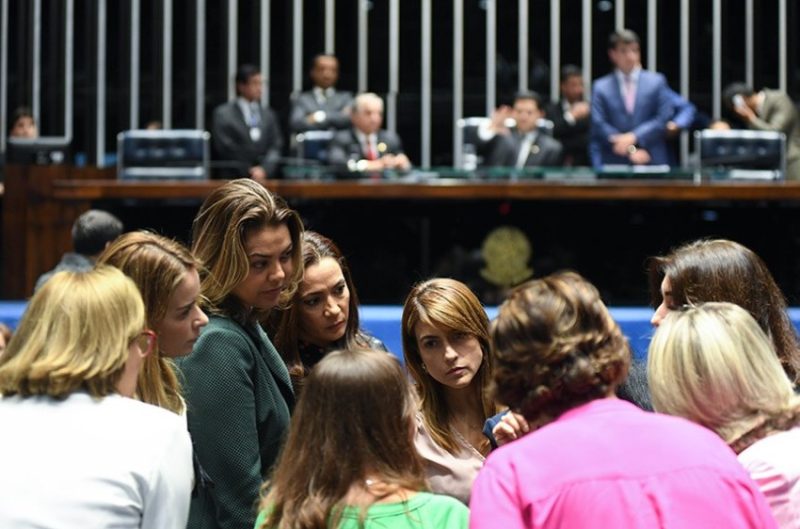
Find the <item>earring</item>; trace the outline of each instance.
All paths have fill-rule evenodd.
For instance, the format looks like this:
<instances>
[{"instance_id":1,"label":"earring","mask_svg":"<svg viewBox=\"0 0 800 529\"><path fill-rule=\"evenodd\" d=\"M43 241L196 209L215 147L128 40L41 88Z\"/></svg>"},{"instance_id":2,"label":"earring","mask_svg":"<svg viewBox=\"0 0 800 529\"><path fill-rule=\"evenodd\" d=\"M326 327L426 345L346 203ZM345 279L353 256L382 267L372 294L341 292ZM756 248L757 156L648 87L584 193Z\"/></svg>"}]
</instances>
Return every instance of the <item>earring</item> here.
<instances>
[{"instance_id":1,"label":"earring","mask_svg":"<svg viewBox=\"0 0 800 529\"><path fill-rule=\"evenodd\" d=\"M427 368L425 364L423 362L421 365L423 371L426 372L427 372Z\"/></svg>"}]
</instances>

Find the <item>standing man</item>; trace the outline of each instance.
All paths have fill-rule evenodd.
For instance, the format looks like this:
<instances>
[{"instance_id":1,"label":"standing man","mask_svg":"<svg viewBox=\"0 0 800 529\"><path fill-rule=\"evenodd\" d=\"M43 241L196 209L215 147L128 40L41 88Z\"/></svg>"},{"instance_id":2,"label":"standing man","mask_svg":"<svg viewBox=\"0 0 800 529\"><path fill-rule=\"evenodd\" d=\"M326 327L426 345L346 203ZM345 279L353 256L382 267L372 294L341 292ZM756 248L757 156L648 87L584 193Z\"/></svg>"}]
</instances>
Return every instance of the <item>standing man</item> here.
<instances>
[{"instance_id":1,"label":"standing man","mask_svg":"<svg viewBox=\"0 0 800 529\"><path fill-rule=\"evenodd\" d=\"M394 132L382 129L383 107L383 100L374 93L364 93L357 96L354 101L351 118L352 128L338 132L329 146L328 159L331 165L346 169L351 172L373 172L387 170L409 170L412 164L404 153L400 137Z\"/></svg>"},{"instance_id":2,"label":"standing man","mask_svg":"<svg viewBox=\"0 0 800 529\"><path fill-rule=\"evenodd\" d=\"M594 82L592 93L590 151L592 164L597 170L608 164L656 165L669 164L669 152L665 139L666 126L673 113L673 106L669 97L667 82L661 74L642 69L639 37L631 30L621 30L612 34L609 39L608 53L615 70Z\"/></svg>"},{"instance_id":3,"label":"standing man","mask_svg":"<svg viewBox=\"0 0 800 529\"><path fill-rule=\"evenodd\" d=\"M302 92L293 103L290 118L290 128L293 133L304 132L310 130L339 130L348 128L350 124L350 114L353 98L351 92L337 91L335 87L339 76L339 61L334 55L320 54L314 58L310 72L310 76L313 85L310 91Z\"/></svg>"},{"instance_id":4,"label":"standing man","mask_svg":"<svg viewBox=\"0 0 800 529\"><path fill-rule=\"evenodd\" d=\"M213 113L212 132L212 140L216 159L223 161L233 161L237 167L228 172L229 177L249 177L263 184L270 177L274 176L283 146L283 140L276 116L272 110L262 106L260 102L263 90L263 78L259 70L253 65L246 64L239 67L235 76L237 98L216 108Z\"/></svg>"},{"instance_id":5,"label":"standing man","mask_svg":"<svg viewBox=\"0 0 800 529\"><path fill-rule=\"evenodd\" d=\"M520 168L542 166L561 166L563 159L563 149L561 143L539 130L539 122L544 116L541 98L536 92L522 92L515 95L513 107L502 106L495 110L488 125L478 128L478 137L484 144L479 150L485 153L485 166L496 166ZM514 119L515 125L509 129L504 122L510 117Z\"/></svg>"},{"instance_id":6,"label":"standing man","mask_svg":"<svg viewBox=\"0 0 800 529\"><path fill-rule=\"evenodd\" d=\"M553 122L553 137L562 143L564 150L564 166L589 166L588 146L590 123L590 105L584 98L584 83L581 69L574 65L566 65L561 69L560 84L561 101L551 103L546 110L547 118Z\"/></svg>"},{"instance_id":7,"label":"standing man","mask_svg":"<svg viewBox=\"0 0 800 529\"><path fill-rule=\"evenodd\" d=\"M777 90L763 89L756 93L751 87L743 83L734 83L725 88L722 101L751 129L766 131L776 131L783 132L786 136L787 159L786 178L793 180L800 180L800 118L793 102L787 94Z\"/></svg>"}]
</instances>

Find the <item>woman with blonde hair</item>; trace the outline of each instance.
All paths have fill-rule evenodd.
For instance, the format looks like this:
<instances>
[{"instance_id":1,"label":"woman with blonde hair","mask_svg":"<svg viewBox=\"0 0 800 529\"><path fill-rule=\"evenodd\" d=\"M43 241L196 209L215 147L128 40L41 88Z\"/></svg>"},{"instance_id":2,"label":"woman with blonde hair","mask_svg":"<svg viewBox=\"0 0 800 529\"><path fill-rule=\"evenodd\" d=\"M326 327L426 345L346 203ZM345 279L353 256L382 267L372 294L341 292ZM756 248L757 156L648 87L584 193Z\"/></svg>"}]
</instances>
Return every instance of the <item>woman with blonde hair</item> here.
<instances>
[{"instance_id":1,"label":"woman with blonde hair","mask_svg":"<svg viewBox=\"0 0 800 529\"><path fill-rule=\"evenodd\" d=\"M782 529L800 529L800 401L774 353L771 342L748 312L732 303L706 303L672 313L663 320L651 343L648 356L648 371L654 406L657 411L681 416L714 430L728 443L764 493Z\"/></svg>"},{"instance_id":2,"label":"woman with blonde hair","mask_svg":"<svg viewBox=\"0 0 800 529\"><path fill-rule=\"evenodd\" d=\"M179 243L156 234L143 231L124 234L111 243L98 258L98 263L111 265L123 271L138 286L144 302L147 326L157 334L157 345L154 353L148 356L140 372L136 393L136 397L144 402L165 408L179 414L185 414L185 406L172 359L190 354L192 349L208 319L198 305L200 290L199 271L201 267L197 259Z\"/></svg>"},{"instance_id":3,"label":"woman with blonde hair","mask_svg":"<svg viewBox=\"0 0 800 529\"><path fill-rule=\"evenodd\" d=\"M303 235L302 253L304 274L298 289L286 308L275 315L273 340L276 348L281 354L286 362L297 391L311 368L329 352L335 349L350 348L364 348L386 350L385 345L378 339L364 332L359 325L358 298L353 280L346 259L334 242L317 232L305 231Z\"/></svg>"},{"instance_id":4,"label":"woman with blonde hair","mask_svg":"<svg viewBox=\"0 0 800 529\"><path fill-rule=\"evenodd\" d=\"M452 529L467 529L468 509L455 499L428 493L422 464L413 444L415 404L405 373L395 358L383 352L368 350L339 350L327 354L310 372L289 431L286 445L270 481L263 486L266 495L261 505L262 511L255 528L263 529L357 529L362 527Z\"/></svg>"},{"instance_id":5,"label":"woman with blonde hair","mask_svg":"<svg viewBox=\"0 0 800 529\"><path fill-rule=\"evenodd\" d=\"M614 396L615 389L625 378L631 358L629 344L593 286L576 273L564 272L522 284L510 292L491 328L498 400L539 428L493 453L475 481L471 501L470 528L516 528L611 527L618 529L721 527L732 529L776 527L765 500L727 446L712 432L679 418L647 412Z\"/></svg>"},{"instance_id":6,"label":"woman with blonde hair","mask_svg":"<svg viewBox=\"0 0 800 529\"><path fill-rule=\"evenodd\" d=\"M291 298L301 278L301 246L303 227L299 217L283 200L252 180L238 179L225 183L213 191L202 205L194 221L192 251L205 266L201 274L202 305L211 318L190 355L179 360L179 367L184 376L189 428L199 462L214 484L207 493L193 497L188 527L252 529L255 518L253 507L258 498L261 483L276 460L289 423L290 412L295 404L288 369L260 325L275 307Z\"/></svg>"},{"instance_id":7,"label":"woman with blonde hair","mask_svg":"<svg viewBox=\"0 0 800 529\"><path fill-rule=\"evenodd\" d=\"M67 528L104 527L159 529L186 525L192 480L191 443L183 421L174 414L127 397L134 396L139 368L155 346L154 333L146 329L142 300L135 284L116 268L101 266L86 272L62 272L53 276L31 299L5 355L0 360L0 420L5 432L0 438L0 527L56 527Z\"/></svg>"},{"instance_id":8,"label":"woman with blonde hair","mask_svg":"<svg viewBox=\"0 0 800 529\"><path fill-rule=\"evenodd\" d=\"M405 363L415 383L419 399L416 446L426 465L426 472L433 491L451 495L467 503L473 481L490 449L489 439L482 432L485 421L498 411L490 391L492 364L488 333L489 319L476 295L465 284L452 279L436 278L416 285L405 299L401 327Z\"/></svg>"}]
</instances>

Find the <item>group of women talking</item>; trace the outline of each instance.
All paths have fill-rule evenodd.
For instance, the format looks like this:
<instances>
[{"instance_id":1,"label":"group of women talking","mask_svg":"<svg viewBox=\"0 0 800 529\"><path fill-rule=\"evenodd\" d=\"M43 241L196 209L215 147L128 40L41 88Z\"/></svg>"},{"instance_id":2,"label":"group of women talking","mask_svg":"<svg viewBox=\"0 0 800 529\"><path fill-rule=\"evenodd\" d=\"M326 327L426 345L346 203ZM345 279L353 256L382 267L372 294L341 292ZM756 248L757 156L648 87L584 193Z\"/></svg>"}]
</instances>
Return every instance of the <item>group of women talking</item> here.
<instances>
[{"instance_id":1,"label":"group of women talking","mask_svg":"<svg viewBox=\"0 0 800 529\"><path fill-rule=\"evenodd\" d=\"M280 197L244 178L220 185L203 203L192 225L192 249L150 232L129 232L108 246L91 272L55 274L33 297L0 363L0 469L0 527L71 527L264 529L449 528L661 527L800 528L800 399L796 394L800 349L783 296L760 258L746 248L729 240L701 240L650 261L657 327L645 366L633 365L629 345L594 287L578 274L564 271L512 288L492 323L476 294L458 280L436 277L413 286L404 303L401 325L404 366L359 324L357 292L346 259L333 240L304 228L299 216Z\"/></svg>"}]
</instances>

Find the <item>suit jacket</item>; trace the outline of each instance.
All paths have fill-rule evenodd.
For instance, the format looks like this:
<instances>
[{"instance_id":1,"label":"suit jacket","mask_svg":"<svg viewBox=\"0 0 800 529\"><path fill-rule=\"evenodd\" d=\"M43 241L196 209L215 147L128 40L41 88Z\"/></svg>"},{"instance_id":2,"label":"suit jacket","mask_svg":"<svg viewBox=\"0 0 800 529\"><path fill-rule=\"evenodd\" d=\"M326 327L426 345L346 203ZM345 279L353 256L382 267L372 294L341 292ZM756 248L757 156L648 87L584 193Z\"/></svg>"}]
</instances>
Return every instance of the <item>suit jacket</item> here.
<instances>
[{"instance_id":1,"label":"suit jacket","mask_svg":"<svg viewBox=\"0 0 800 529\"><path fill-rule=\"evenodd\" d=\"M312 91L307 91L300 94L293 103L289 121L291 133L297 133L312 130L345 129L351 126L351 120L349 114L344 112L344 109L351 106L353 102L352 93L336 91L322 103L319 102ZM319 123L311 124L307 121L308 114L323 110L326 114L326 119Z\"/></svg>"},{"instance_id":2,"label":"suit jacket","mask_svg":"<svg viewBox=\"0 0 800 529\"><path fill-rule=\"evenodd\" d=\"M512 128L510 134L497 134L488 142L484 157L484 166L491 166L512 167L516 166L523 140L516 128ZM524 165L526 167L549 166L561 166L563 161L563 148L561 143L546 134L539 132L532 144Z\"/></svg>"},{"instance_id":3,"label":"suit jacket","mask_svg":"<svg viewBox=\"0 0 800 529\"><path fill-rule=\"evenodd\" d=\"M572 122L567 121L564 116L564 101L559 101L553 103L546 108L546 117L553 122L553 137L557 140L561 142L564 150L564 158L570 160L572 166L584 166L589 165L588 145L589 137L589 133L591 121L589 116Z\"/></svg>"},{"instance_id":4,"label":"suit jacket","mask_svg":"<svg viewBox=\"0 0 800 529\"><path fill-rule=\"evenodd\" d=\"M184 379L188 425L197 458L213 483L211 487L191 499L188 529L252 529L255 521L254 505L259 495L259 487L276 460L289 424L290 411L294 404L293 390L286 366L260 326L256 324L241 325L227 317L212 316L190 355L177 361Z\"/></svg>"},{"instance_id":5,"label":"suit jacket","mask_svg":"<svg viewBox=\"0 0 800 529\"><path fill-rule=\"evenodd\" d=\"M250 168L258 165L264 168L269 176L273 176L280 160L283 146L283 138L276 116L272 110L261 106L260 127L260 136L257 141L253 141L250 135L250 128L238 103L234 100L219 106L213 111L212 130L212 143L216 160L234 162L238 167L225 171L227 177L246 177Z\"/></svg>"},{"instance_id":6,"label":"suit jacket","mask_svg":"<svg viewBox=\"0 0 800 529\"><path fill-rule=\"evenodd\" d=\"M366 155L356 135L355 130L351 127L350 129L338 132L331 141L328 148L328 161L330 165L337 166L340 170L347 167L348 161L365 159ZM402 142L399 136L391 131L382 129L377 132L377 142L378 152L376 153L379 158L388 154L403 154Z\"/></svg>"},{"instance_id":7,"label":"suit jacket","mask_svg":"<svg viewBox=\"0 0 800 529\"><path fill-rule=\"evenodd\" d=\"M800 120L797 109L788 95L777 90L764 90L765 96L762 108L756 119L749 124L750 129L780 131L785 133L787 144L787 179L800 180Z\"/></svg>"},{"instance_id":8,"label":"suit jacket","mask_svg":"<svg viewBox=\"0 0 800 529\"><path fill-rule=\"evenodd\" d=\"M590 155L593 166L598 169L607 164L630 164L628 158L614 154L609 139L610 135L632 132L636 135L638 146L648 151L653 165L669 164L670 157L665 138L665 128L673 113L673 106L669 97L668 86L663 75L645 70L640 70L633 113L628 113L623 100L619 83L615 74L611 73L596 80L593 85L592 96L590 144Z\"/></svg>"}]
</instances>

